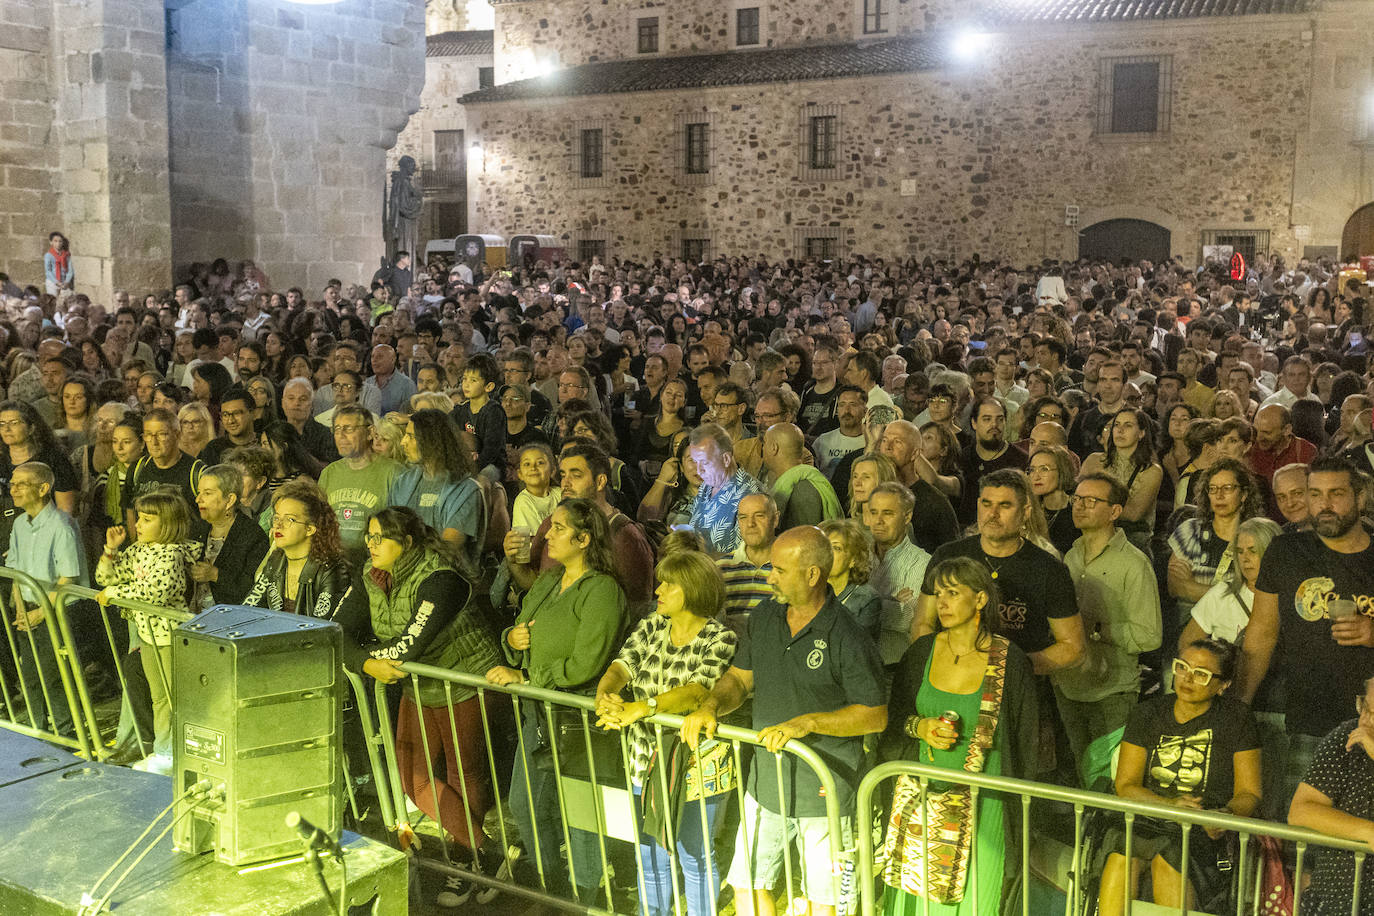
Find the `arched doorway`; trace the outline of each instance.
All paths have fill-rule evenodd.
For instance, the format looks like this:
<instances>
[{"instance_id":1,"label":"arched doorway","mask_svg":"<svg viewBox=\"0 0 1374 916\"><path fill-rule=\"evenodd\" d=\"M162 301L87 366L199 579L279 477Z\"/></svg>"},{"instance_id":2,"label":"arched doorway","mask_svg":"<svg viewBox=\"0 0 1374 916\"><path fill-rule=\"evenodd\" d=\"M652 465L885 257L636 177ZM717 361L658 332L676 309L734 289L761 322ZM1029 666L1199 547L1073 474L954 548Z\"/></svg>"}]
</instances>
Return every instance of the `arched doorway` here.
<instances>
[{"instance_id":1,"label":"arched doorway","mask_svg":"<svg viewBox=\"0 0 1374 916\"><path fill-rule=\"evenodd\" d=\"M1155 223L1140 219L1118 218L1105 220L1089 226L1080 233L1078 257L1095 261L1107 261L1112 262L1149 260L1155 263L1167 261L1170 256L1171 244L1171 230Z\"/></svg>"},{"instance_id":2,"label":"arched doorway","mask_svg":"<svg viewBox=\"0 0 1374 916\"><path fill-rule=\"evenodd\" d=\"M1374 203L1369 203L1356 210L1348 220L1343 230L1341 246L1341 256L1344 260L1352 261L1362 255L1374 254Z\"/></svg>"}]
</instances>

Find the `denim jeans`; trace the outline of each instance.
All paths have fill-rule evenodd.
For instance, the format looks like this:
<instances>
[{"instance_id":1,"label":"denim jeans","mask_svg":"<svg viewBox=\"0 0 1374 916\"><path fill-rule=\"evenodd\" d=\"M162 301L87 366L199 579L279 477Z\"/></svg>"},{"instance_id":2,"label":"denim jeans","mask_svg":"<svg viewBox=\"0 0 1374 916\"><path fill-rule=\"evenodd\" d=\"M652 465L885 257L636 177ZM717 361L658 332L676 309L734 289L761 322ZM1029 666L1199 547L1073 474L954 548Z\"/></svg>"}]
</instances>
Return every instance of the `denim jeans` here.
<instances>
[{"instance_id":1,"label":"denim jeans","mask_svg":"<svg viewBox=\"0 0 1374 916\"><path fill-rule=\"evenodd\" d=\"M539 724L542 716L541 705L521 699L520 704L522 745L517 748L513 765L509 805L525 846L525 858L532 867L541 867L549 892L565 896L571 889L571 876L559 852L563 835L557 783L553 771L541 765L535 752L540 746ZM600 840L596 834L570 827L568 831L570 855L578 889L584 894L601 886L604 868L600 853Z\"/></svg>"},{"instance_id":2,"label":"denim jeans","mask_svg":"<svg viewBox=\"0 0 1374 916\"><path fill-rule=\"evenodd\" d=\"M67 737L75 737L74 725L52 643L45 623L41 622L29 632L32 637L32 646L29 642L29 636L21 632L15 633L15 643L20 653L21 683L33 727Z\"/></svg>"},{"instance_id":3,"label":"denim jeans","mask_svg":"<svg viewBox=\"0 0 1374 916\"><path fill-rule=\"evenodd\" d=\"M688 916L711 916L713 902L720 892L721 875L716 864L713 833L729 798L730 793L722 793L705 799L706 826L711 835L704 840L702 834L702 801L693 801L686 804L674 838L677 850L677 859L682 875L680 890L685 899ZM668 851L649 836L641 834L639 852L644 878L644 893L640 902L640 913L644 916L671 916L675 913L671 856ZM636 801L642 794L643 786L635 785Z\"/></svg>"}]
</instances>

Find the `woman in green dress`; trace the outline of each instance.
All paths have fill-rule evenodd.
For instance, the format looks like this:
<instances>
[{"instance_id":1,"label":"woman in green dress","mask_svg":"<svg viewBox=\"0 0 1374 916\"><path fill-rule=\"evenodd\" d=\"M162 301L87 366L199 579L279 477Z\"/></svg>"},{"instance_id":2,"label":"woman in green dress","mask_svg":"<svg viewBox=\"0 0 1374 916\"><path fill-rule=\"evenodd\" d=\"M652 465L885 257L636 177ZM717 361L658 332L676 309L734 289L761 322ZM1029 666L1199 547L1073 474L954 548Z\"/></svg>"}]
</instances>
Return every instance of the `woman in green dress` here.
<instances>
[{"instance_id":1,"label":"woman in green dress","mask_svg":"<svg viewBox=\"0 0 1374 916\"><path fill-rule=\"evenodd\" d=\"M1038 726L1037 692L1029 660L1014 644L990 631L999 607L999 590L988 567L969 558L950 558L927 573L935 598L940 628L916 641L907 651L896 670L883 745L884 756L959 771L1028 778L1033 769ZM896 784L882 860L886 916L924 916L928 902L930 914L981 916L998 913L1011 895L1004 895L1004 880L1017 874L1008 852L1019 832L1012 819L1019 811L995 793L981 792L974 817L968 786L932 780L926 785L924 831L919 780L903 775Z\"/></svg>"}]
</instances>

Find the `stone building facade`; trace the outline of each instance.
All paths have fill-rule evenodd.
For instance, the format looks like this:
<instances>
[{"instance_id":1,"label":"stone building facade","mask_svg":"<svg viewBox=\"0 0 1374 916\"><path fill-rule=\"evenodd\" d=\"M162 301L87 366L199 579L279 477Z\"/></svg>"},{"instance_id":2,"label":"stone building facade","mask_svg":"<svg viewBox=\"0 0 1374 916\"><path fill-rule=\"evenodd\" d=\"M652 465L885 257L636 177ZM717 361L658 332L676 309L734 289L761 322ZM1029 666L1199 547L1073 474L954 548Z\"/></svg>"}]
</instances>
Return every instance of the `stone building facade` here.
<instances>
[{"instance_id":1,"label":"stone building facade","mask_svg":"<svg viewBox=\"0 0 1374 916\"><path fill-rule=\"evenodd\" d=\"M328 277L370 277L383 250L382 199L386 151L419 103L423 72L424 0L386 0L322 7L262 0L101 0L91 3L42 0L0 0L0 162L4 169L0 200L0 267L18 283L42 285L42 257L48 231L61 231L71 239L77 290L106 303L115 288L168 289L176 269L196 260L253 258L277 280L321 288Z\"/></svg>"},{"instance_id":2,"label":"stone building facade","mask_svg":"<svg viewBox=\"0 0 1374 916\"><path fill-rule=\"evenodd\" d=\"M494 83L491 29L431 32L426 38L425 83L419 110L411 117L387 156L388 171L396 168L402 156L411 156L420 168L419 176L424 195L424 207L421 217L421 241L452 237L467 232L467 194L468 168L473 157L468 136L465 108L457 101L462 96Z\"/></svg>"},{"instance_id":3,"label":"stone building facade","mask_svg":"<svg viewBox=\"0 0 1374 916\"><path fill-rule=\"evenodd\" d=\"M886 256L999 254L1022 260L1077 257L1143 233L1139 254L1175 254L1192 264L1208 243L1295 256L1336 251L1349 216L1374 198L1370 153L1374 74L1361 42L1374 26L1374 4L1344 0L1138 0L1050 0L1013 4L878 2L880 32L867 34L876 1L692 0L665 5L624 0L496 0L495 87L464 96L469 131L484 151L484 168L470 174L470 231L506 233L532 224L565 239L574 251L638 257L726 252L813 253L869 252ZM552 75L517 78L556 65Z\"/></svg>"}]
</instances>

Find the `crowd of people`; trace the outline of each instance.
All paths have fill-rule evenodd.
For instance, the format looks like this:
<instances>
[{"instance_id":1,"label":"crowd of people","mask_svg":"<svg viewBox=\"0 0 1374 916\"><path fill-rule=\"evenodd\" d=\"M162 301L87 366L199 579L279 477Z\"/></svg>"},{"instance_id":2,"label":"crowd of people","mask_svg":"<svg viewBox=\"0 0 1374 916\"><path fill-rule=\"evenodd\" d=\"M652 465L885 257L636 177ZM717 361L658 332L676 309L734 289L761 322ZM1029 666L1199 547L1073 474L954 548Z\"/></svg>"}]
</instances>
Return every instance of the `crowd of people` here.
<instances>
[{"instance_id":1,"label":"crowd of people","mask_svg":"<svg viewBox=\"0 0 1374 916\"><path fill-rule=\"evenodd\" d=\"M1279 820L1374 844L1374 565L1368 488L1374 461L1364 273L1332 263L1261 257L1239 278L1216 265L917 261L733 258L478 266L414 265L403 251L365 285L279 290L251 263L194 265L175 290L98 303L72 290L65 239L52 239L45 292L14 289L1 324L0 475L6 564L46 583L98 583L98 605L132 599L181 610L240 603L338 621L348 669L391 685L410 662L593 697L600 727L629 730L628 776L643 812L641 911L667 916L678 887L697 916L730 884L738 913L771 916L785 848L796 842L802 892L815 914L835 912L826 803L851 814L856 783L877 758L1104 789L1128 798ZM537 703L523 705L508 793L521 844L509 849L483 828L498 787L486 779L489 724L514 734L517 720L489 694L425 679L400 702L394 738L403 789L478 870L593 902L603 890L602 837L562 823L555 774L541 759L562 732ZM922 791L905 777L894 788L880 864L887 914L997 912L1021 809L954 783ZM1098 905L1114 914L1145 872L1156 903L1206 903L1218 893L1219 833L1193 837L1187 863L1178 824L1142 819L1131 849L1111 835ZM114 761L156 770L170 766L170 628L165 618L130 610L113 651L130 661ZM15 587L13 622L25 684L54 677L40 597ZM740 773L715 730L729 716L754 729L765 752L803 741L835 774L836 799L793 757L759 751ZM1354 857L1323 851L1303 903L1349 912ZM652 774L668 762L646 717L678 713L685 796L665 801ZM98 607L76 623L77 651L92 677L105 665ZM44 709L52 730L70 732L73 711L30 690L10 703ZM439 898L446 907L492 896L455 876ZM733 862L716 862L711 836L737 823Z\"/></svg>"}]
</instances>

